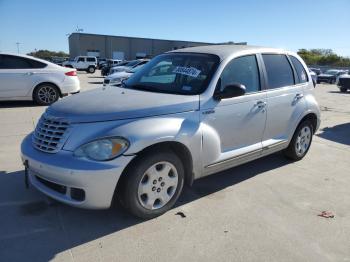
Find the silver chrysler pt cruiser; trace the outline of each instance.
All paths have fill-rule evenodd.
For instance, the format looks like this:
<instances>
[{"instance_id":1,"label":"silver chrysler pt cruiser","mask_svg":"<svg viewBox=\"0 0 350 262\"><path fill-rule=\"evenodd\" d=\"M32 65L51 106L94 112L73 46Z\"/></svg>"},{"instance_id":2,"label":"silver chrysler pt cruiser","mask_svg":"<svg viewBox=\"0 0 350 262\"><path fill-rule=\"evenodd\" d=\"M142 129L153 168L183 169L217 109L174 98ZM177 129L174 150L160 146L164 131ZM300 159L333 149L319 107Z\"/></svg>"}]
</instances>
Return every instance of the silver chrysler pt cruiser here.
<instances>
[{"instance_id":1,"label":"silver chrysler pt cruiser","mask_svg":"<svg viewBox=\"0 0 350 262\"><path fill-rule=\"evenodd\" d=\"M134 215L144 218L152 218L164 213L174 205L181 193L185 183L191 184L194 180L282 150L286 156L294 160L301 160L309 150L313 135L320 125L320 110L313 94L314 87L305 63L294 53L277 49L248 46L224 45L214 45L177 50L157 56L119 87L108 87L85 92L60 100L47 109L40 119L34 132L26 137L21 145L22 159L26 169L26 178L36 189L57 200L73 206L92 209L109 208L116 198Z\"/></svg>"}]
</instances>

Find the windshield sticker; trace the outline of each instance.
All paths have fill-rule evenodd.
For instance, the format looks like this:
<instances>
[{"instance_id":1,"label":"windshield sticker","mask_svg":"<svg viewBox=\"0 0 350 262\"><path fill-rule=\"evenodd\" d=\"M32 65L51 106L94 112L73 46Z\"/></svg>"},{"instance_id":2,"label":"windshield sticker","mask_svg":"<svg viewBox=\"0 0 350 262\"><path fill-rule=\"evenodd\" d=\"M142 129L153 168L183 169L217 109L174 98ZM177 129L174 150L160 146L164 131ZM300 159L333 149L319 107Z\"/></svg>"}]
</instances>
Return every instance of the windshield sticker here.
<instances>
[{"instance_id":1,"label":"windshield sticker","mask_svg":"<svg viewBox=\"0 0 350 262\"><path fill-rule=\"evenodd\" d=\"M192 87L190 86L186 86L186 85L182 87L182 90L187 91L191 91L192 89Z\"/></svg>"},{"instance_id":2,"label":"windshield sticker","mask_svg":"<svg viewBox=\"0 0 350 262\"><path fill-rule=\"evenodd\" d=\"M173 74L174 73L190 76L195 78L199 77L198 76L201 72L201 71L193 67L184 67L178 66L173 70Z\"/></svg>"}]
</instances>

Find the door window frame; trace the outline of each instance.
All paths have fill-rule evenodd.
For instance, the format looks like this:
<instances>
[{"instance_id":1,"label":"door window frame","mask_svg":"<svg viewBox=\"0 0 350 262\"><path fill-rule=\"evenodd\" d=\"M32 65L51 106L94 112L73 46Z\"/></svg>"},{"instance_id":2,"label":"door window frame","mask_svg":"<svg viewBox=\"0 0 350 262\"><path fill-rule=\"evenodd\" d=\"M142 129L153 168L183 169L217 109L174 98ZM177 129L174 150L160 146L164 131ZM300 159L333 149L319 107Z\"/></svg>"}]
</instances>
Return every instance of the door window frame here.
<instances>
[{"instance_id":1,"label":"door window frame","mask_svg":"<svg viewBox=\"0 0 350 262\"><path fill-rule=\"evenodd\" d=\"M258 54L257 54L260 60L262 69L264 76L264 89L265 91L269 91L295 87L296 86L300 84L306 84L304 83L297 83L298 76L296 71L291 60L290 59L288 54L284 53L267 52L263 52ZM295 84L291 85L275 88L268 88L268 79L267 72L264 60L263 59L263 55L281 55L285 56L292 70L293 75L294 83Z\"/></svg>"},{"instance_id":2,"label":"door window frame","mask_svg":"<svg viewBox=\"0 0 350 262\"><path fill-rule=\"evenodd\" d=\"M258 67L259 81L259 90L254 92L250 92L238 97L242 97L259 93L264 92L264 91L266 87L264 72L262 69L261 60L258 55L260 54L256 53L253 53L251 54L246 54L235 57L230 60L225 66L221 72L220 75L219 80L218 78L214 93L220 88L222 75L226 68L236 59L249 56L254 56L256 61L257 69ZM235 96L233 99L236 98Z\"/></svg>"}]
</instances>

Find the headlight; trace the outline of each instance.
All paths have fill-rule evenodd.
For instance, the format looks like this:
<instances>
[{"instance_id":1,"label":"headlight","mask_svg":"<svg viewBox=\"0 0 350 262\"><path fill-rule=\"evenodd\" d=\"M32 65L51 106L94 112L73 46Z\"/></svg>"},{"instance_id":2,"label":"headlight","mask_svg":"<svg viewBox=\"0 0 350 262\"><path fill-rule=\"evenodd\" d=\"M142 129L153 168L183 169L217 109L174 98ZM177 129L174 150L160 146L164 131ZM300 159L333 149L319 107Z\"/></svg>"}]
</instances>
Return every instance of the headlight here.
<instances>
[{"instance_id":1,"label":"headlight","mask_svg":"<svg viewBox=\"0 0 350 262\"><path fill-rule=\"evenodd\" d=\"M109 138L102 138L88 143L81 146L74 151L74 156L79 157L86 157L93 160L100 161L105 161L110 160L119 156L125 152L129 148L129 143L126 139L118 137L113 137Z\"/></svg>"},{"instance_id":2,"label":"headlight","mask_svg":"<svg viewBox=\"0 0 350 262\"><path fill-rule=\"evenodd\" d=\"M115 79L110 79L110 83L109 81L110 84L121 83L122 79L120 78L113 78Z\"/></svg>"}]
</instances>

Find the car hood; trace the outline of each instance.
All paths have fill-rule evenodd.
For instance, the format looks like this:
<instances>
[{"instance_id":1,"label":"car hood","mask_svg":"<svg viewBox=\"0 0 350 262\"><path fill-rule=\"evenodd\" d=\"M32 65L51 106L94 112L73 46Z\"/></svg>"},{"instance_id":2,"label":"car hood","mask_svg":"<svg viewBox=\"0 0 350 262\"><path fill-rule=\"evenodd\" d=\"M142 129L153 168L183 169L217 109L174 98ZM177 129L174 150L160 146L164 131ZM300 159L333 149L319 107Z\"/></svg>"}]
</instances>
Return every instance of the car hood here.
<instances>
[{"instance_id":1,"label":"car hood","mask_svg":"<svg viewBox=\"0 0 350 262\"><path fill-rule=\"evenodd\" d=\"M115 87L107 87L84 92L67 97L58 101L49 107L45 113L53 117L62 118L71 123L81 123L107 121L129 119L171 114L199 110L199 95L190 96L159 93L137 90Z\"/></svg>"},{"instance_id":2,"label":"car hood","mask_svg":"<svg viewBox=\"0 0 350 262\"><path fill-rule=\"evenodd\" d=\"M338 77L341 78L343 79L346 78L350 78L350 75L345 74Z\"/></svg>"}]
</instances>

